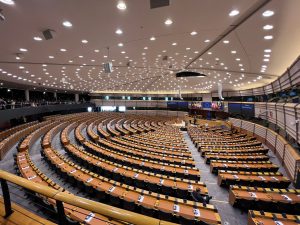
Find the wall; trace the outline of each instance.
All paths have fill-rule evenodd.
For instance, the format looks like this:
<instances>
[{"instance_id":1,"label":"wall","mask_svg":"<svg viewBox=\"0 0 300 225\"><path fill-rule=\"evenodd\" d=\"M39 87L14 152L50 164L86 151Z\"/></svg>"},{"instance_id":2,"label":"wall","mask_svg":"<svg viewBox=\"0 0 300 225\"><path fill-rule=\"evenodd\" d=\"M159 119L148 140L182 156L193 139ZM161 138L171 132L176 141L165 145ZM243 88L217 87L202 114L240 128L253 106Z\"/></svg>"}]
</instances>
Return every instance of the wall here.
<instances>
[{"instance_id":1,"label":"wall","mask_svg":"<svg viewBox=\"0 0 300 225\"><path fill-rule=\"evenodd\" d=\"M159 110L128 110L124 113L128 114L132 114L147 115L153 115L170 116L183 117L187 114L186 112L178 111Z\"/></svg>"},{"instance_id":2,"label":"wall","mask_svg":"<svg viewBox=\"0 0 300 225\"><path fill-rule=\"evenodd\" d=\"M14 109L0 110L0 123L4 122L9 121L12 119L28 116L45 113L49 113L59 111L65 111L81 109L85 109L93 104L89 103L83 103L81 104L69 104L53 105L49 105L34 107L28 107L18 108Z\"/></svg>"},{"instance_id":3,"label":"wall","mask_svg":"<svg viewBox=\"0 0 300 225\"><path fill-rule=\"evenodd\" d=\"M250 135L256 136L259 140L265 144L274 152L281 162L283 167L285 168L287 172L289 177L295 182L296 182L300 167L300 154L283 138L272 130L260 125L243 120L232 118L228 119L234 127L239 128L243 131L247 132ZM298 187L300 184L297 184Z\"/></svg>"}]
</instances>

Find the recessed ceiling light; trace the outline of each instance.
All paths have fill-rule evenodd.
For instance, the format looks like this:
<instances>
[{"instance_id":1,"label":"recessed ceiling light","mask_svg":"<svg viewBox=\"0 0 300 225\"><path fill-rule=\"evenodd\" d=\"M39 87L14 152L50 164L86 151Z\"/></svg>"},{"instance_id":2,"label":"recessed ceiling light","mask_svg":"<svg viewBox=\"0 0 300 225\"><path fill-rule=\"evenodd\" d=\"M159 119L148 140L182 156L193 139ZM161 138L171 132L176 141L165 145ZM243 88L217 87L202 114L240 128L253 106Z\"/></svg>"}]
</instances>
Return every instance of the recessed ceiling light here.
<instances>
[{"instance_id":1,"label":"recessed ceiling light","mask_svg":"<svg viewBox=\"0 0 300 225\"><path fill-rule=\"evenodd\" d=\"M19 66L19 69L24 69L26 67L22 66Z\"/></svg>"},{"instance_id":2,"label":"recessed ceiling light","mask_svg":"<svg viewBox=\"0 0 300 225\"><path fill-rule=\"evenodd\" d=\"M195 31L193 31L190 33L192 36L197 35L197 32Z\"/></svg>"},{"instance_id":3,"label":"recessed ceiling light","mask_svg":"<svg viewBox=\"0 0 300 225\"><path fill-rule=\"evenodd\" d=\"M68 21L64 21L62 24L64 25L62 26L68 27L72 27L72 23Z\"/></svg>"},{"instance_id":4,"label":"recessed ceiling light","mask_svg":"<svg viewBox=\"0 0 300 225\"><path fill-rule=\"evenodd\" d=\"M236 61L240 61L240 58L236 58Z\"/></svg>"},{"instance_id":5,"label":"recessed ceiling light","mask_svg":"<svg viewBox=\"0 0 300 225\"><path fill-rule=\"evenodd\" d=\"M213 52L208 52L209 55L213 54L211 53Z\"/></svg>"},{"instance_id":6,"label":"recessed ceiling light","mask_svg":"<svg viewBox=\"0 0 300 225\"><path fill-rule=\"evenodd\" d=\"M269 30L273 29L273 25L266 25L262 28L265 30Z\"/></svg>"},{"instance_id":7,"label":"recessed ceiling light","mask_svg":"<svg viewBox=\"0 0 300 225\"><path fill-rule=\"evenodd\" d=\"M232 10L229 14L230 18L231 17L235 16L239 14L239 11L237 10Z\"/></svg>"},{"instance_id":8,"label":"recessed ceiling light","mask_svg":"<svg viewBox=\"0 0 300 225\"><path fill-rule=\"evenodd\" d=\"M126 3L123 1L119 1L117 5L117 8L120 10L126 10L127 6L126 8Z\"/></svg>"},{"instance_id":9,"label":"recessed ceiling light","mask_svg":"<svg viewBox=\"0 0 300 225\"><path fill-rule=\"evenodd\" d=\"M266 58L262 60L265 62L269 62L269 60L270 59Z\"/></svg>"},{"instance_id":10,"label":"recessed ceiling light","mask_svg":"<svg viewBox=\"0 0 300 225\"><path fill-rule=\"evenodd\" d=\"M265 10L267 11L264 11L262 15L265 17L269 17L273 15L274 15L274 11L269 10Z\"/></svg>"},{"instance_id":11,"label":"recessed ceiling light","mask_svg":"<svg viewBox=\"0 0 300 225\"><path fill-rule=\"evenodd\" d=\"M24 48L23 48L18 49L22 52L27 52L28 50Z\"/></svg>"},{"instance_id":12,"label":"recessed ceiling light","mask_svg":"<svg viewBox=\"0 0 300 225\"><path fill-rule=\"evenodd\" d=\"M127 52L123 51L120 53L124 54Z\"/></svg>"},{"instance_id":13,"label":"recessed ceiling light","mask_svg":"<svg viewBox=\"0 0 300 225\"><path fill-rule=\"evenodd\" d=\"M84 39L85 40L80 41L85 44L89 42L88 41Z\"/></svg>"},{"instance_id":14,"label":"recessed ceiling light","mask_svg":"<svg viewBox=\"0 0 300 225\"><path fill-rule=\"evenodd\" d=\"M47 56L51 59L53 59L55 57L53 56Z\"/></svg>"},{"instance_id":15,"label":"recessed ceiling light","mask_svg":"<svg viewBox=\"0 0 300 225\"><path fill-rule=\"evenodd\" d=\"M62 52L66 52L67 50L63 48L61 48L60 51Z\"/></svg>"},{"instance_id":16,"label":"recessed ceiling light","mask_svg":"<svg viewBox=\"0 0 300 225\"><path fill-rule=\"evenodd\" d=\"M266 35L268 36L264 36L265 41L266 40L270 40L273 39L273 36L271 35Z\"/></svg>"},{"instance_id":17,"label":"recessed ceiling light","mask_svg":"<svg viewBox=\"0 0 300 225\"><path fill-rule=\"evenodd\" d=\"M156 40L157 39L153 36L149 39L152 41Z\"/></svg>"},{"instance_id":18,"label":"recessed ceiling light","mask_svg":"<svg viewBox=\"0 0 300 225\"><path fill-rule=\"evenodd\" d=\"M265 49L264 52L269 53L273 52L272 51L271 49Z\"/></svg>"},{"instance_id":19,"label":"recessed ceiling light","mask_svg":"<svg viewBox=\"0 0 300 225\"><path fill-rule=\"evenodd\" d=\"M95 49L94 52L98 53L100 51L97 49Z\"/></svg>"},{"instance_id":20,"label":"recessed ceiling light","mask_svg":"<svg viewBox=\"0 0 300 225\"><path fill-rule=\"evenodd\" d=\"M236 54L237 52L234 50L231 51L232 54Z\"/></svg>"},{"instance_id":21,"label":"recessed ceiling light","mask_svg":"<svg viewBox=\"0 0 300 225\"><path fill-rule=\"evenodd\" d=\"M175 42L171 44L174 46L176 46L178 44Z\"/></svg>"},{"instance_id":22,"label":"recessed ceiling light","mask_svg":"<svg viewBox=\"0 0 300 225\"><path fill-rule=\"evenodd\" d=\"M223 42L224 44L228 44L229 42L229 40L224 40Z\"/></svg>"},{"instance_id":23,"label":"recessed ceiling light","mask_svg":"<svg viewBox=\"0 0 300 225\"><path fill-rule=\"evenodd\" d=\"M81 55L77 56L80 58L83 58L83 56Z\"/></svg>"},{"instance_id":24,"label":"recessed ceiling light","mask_svg":"<svg viewBox=\"0 0 300 225\"><path fill-rule=\"evenodd\" d=\"M207 43L210 42L210 41L211 40L207 39L203 42Z\"/></svg>"},{"instance_id":25,"label":"recessed ceiling light","mask_svg":"<svg viewBox=\"0 0 300 225\"><path fill-rule=\"evenodd\" d=\"M264 57L268 58L269 56L270 58L270 54L265 54Z\"/></svg>"},{"instance_id":26,"label":"recessed ceiling light","mask_svg":"<svg viewBox=\"0 0 300 225\"><path fill-rule=\"evenodd\" d=\"M115 32L116 34L120 35L124 32L120 29L117 29Z\"/></svg>"},{"instance_id":27,"label":"recessed ceiling light","mask_svg":"<svg viewBox=\"0 0 300 225\"><path fill-rule=\"evenodd\" d=\"M13 5L16 3L12 0L0 0L0 2L1 2L8 5Z\"/></svg>"},{"instance_id":28,"label":"recessed ceiling light","mask_svg":"<svg viewBox=\"0 0 300 225\"><path fill-rule=\"evenodd\" d=\"M42 38L38 36L35 36L33 39L37 41L42 41Z\"/></svg>"},{"instance_id":29,"label":"recessed ceiling light","mask_svg":"<svg viewBox=\"0 0 300 225\"><path fill-rule=\"evenodd\" d=\"M166 24L164 25L170 25L174 22L170 19L166 19L164 23Z\"/></svg>"}]
</instances>

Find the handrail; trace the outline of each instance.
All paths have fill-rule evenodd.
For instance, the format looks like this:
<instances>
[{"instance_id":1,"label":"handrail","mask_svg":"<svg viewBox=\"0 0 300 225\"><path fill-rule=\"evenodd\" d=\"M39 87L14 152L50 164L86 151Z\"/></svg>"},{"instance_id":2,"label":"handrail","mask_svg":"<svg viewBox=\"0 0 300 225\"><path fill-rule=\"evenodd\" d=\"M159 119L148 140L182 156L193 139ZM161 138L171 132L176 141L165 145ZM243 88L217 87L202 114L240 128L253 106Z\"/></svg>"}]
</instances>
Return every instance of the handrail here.
<instances>
[{"instance_id":1,"label":"handrail","mask_svg":"<svg viewBox=\"0 0 300 225\"><path fill-rule=\"evenodd\" d=\"M0 170L0 179L13 183L24 188L32 191L52 199L72 205L106 216L115 220L122 221L138 225L176 225L175 223L164 221L146 216L136 213L114 207L76 196L45 186L28 180L12 174L2 170Z\"/></svg>"}]
</instances>

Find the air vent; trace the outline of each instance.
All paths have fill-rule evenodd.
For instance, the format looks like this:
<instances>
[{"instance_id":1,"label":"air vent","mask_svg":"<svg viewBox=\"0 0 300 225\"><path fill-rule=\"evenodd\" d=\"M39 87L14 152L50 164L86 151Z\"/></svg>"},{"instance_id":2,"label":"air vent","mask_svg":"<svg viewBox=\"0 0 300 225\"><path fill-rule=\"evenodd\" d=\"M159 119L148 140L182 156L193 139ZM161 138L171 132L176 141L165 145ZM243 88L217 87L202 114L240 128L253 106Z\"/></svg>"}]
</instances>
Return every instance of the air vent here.
<instances>
[{"instance_id":1,"label":"air vent","mask_svg":"<svg viewBox=\"0 0 300 225\"><path fill-rule=\"evenodd\" d=\"M150 7L151 9L167 6L169 6L170 2L169 0L150 0Z\"/></svg>"}]
</instances>

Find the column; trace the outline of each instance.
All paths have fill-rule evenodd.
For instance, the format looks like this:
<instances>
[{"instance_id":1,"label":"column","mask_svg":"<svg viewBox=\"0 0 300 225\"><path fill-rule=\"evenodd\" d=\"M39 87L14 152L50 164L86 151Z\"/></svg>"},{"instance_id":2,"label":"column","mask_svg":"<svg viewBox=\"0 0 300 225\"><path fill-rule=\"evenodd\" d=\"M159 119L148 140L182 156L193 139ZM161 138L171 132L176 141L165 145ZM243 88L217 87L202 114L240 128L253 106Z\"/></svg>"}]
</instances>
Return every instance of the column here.
<instances>
[{"instance_id":1,"label":"column","mask_svg":"<svg viewBox=\"0 0 300 225\"><path fill-rule=\"evenodd\" d=\"M75 94L75 101L76 103L79 102L79 94Z\"/></svg>"},{"instance_id":2,"label":"column","mask_svg":"<svg viewBox=\"0 0 300 225\"><path fill-rule=\"evenodd\" d=\"M30 100L29 91L27 88L25 91L25 99L28 103Z\"/></svg>"}]
</instances>

